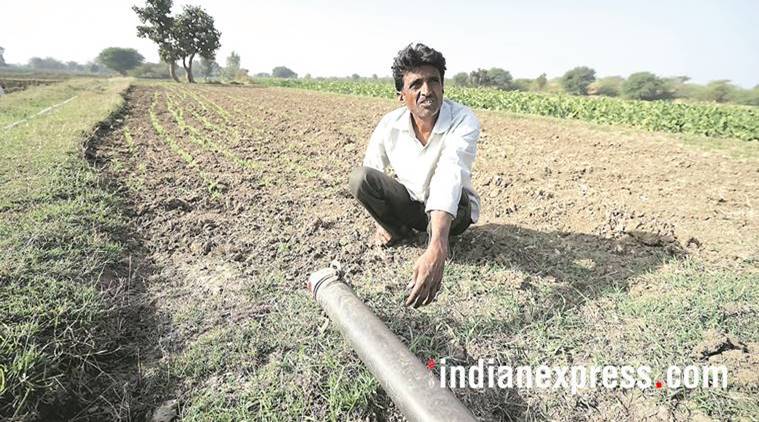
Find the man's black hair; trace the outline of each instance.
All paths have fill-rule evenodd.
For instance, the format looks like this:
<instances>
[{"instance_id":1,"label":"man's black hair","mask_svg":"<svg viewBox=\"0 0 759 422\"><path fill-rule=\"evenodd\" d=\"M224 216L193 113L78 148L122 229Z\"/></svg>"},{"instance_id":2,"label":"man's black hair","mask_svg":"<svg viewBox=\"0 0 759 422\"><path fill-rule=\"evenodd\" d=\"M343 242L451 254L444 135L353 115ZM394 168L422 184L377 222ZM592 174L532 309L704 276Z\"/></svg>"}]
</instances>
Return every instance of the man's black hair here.
<instances>
[{"instance_id":1,"label":"man's black hair","mask_svg":"<svg viewBox=\"0 0 759 422\"><path fill-rule=\"evenodd\" d=\"M441 53L421 43L411 44L399 51L391 68L397 93L401 91L403 87L403 78L404 74L414 69L424 65L430 65L434 67L440 72L441 82L443 84L446 67L446 63L445 59Z\"/></svg>"}]
</instances>

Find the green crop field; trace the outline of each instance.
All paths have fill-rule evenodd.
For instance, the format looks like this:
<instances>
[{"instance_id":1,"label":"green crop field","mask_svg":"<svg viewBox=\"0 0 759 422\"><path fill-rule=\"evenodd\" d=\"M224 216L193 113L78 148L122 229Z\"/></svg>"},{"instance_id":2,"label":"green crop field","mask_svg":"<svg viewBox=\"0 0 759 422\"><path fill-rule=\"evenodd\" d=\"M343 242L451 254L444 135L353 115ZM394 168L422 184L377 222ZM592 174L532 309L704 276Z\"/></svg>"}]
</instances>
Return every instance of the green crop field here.
<instances>
[{"instance_id":1,"label":"green crop field","mask_svg":"<svg viewBox=\"0 0 759 422\"><path fill-rule=\"evenodd\" d=\"M448 98L476 108L581 120L602 124L631 126L656 131L692 134L715 137L730 137L745 140L759 140L759 108L752 107L698 104L683 104L660 101L638 101L609 98L586 98L574 96L502 91L494 89L448 86L445 93ZM394 97L394 88L389 84L369 82L298 80L269 78L256 80L265 85L290 87L342 93L383 97Z\"/></svg>"}]
</instances>

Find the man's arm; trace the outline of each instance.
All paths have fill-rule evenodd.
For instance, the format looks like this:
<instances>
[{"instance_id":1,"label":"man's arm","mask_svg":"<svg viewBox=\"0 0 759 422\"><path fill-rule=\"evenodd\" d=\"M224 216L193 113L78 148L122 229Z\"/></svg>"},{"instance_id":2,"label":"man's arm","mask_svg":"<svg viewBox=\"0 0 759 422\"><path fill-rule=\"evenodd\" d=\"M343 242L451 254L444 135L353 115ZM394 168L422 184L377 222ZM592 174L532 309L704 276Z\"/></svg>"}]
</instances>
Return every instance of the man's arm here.
<instances>
[{"instance_id":1,"label":"man's arm","mask_svg":"<svg viewBox=\"0 0 759 422\"><path fill-rule=\"evenodd\" d=\"M406 307L411 305L415 307L427 305L435 298L441 284L445 261L448 255L448 237L453 216L444 211L431 211L430 216L430 237L428 247L415 264L411 283L406 288L414 288L405 302Z\"/></svg>"},{"instance_id":2,"label":"man's arm","mask_svg":"<svg viewBox=\"0 0 759 422\"><path fill-rule=\"evenodd\" d=\"M416 262L411 282L407 288L414 288L406 301L406 307L412 304L416 307L426 305L433 301L441 285L444 267L448 254L448 239L451 222L456 216L464 181L471 179L471 171L476 153L476 143L479 138L480 125L474 114L470 111L447 138L430 184L430 191L426 206L426 211L430 217L430 241L426 250Z\"/></svg>"}]
</instances>

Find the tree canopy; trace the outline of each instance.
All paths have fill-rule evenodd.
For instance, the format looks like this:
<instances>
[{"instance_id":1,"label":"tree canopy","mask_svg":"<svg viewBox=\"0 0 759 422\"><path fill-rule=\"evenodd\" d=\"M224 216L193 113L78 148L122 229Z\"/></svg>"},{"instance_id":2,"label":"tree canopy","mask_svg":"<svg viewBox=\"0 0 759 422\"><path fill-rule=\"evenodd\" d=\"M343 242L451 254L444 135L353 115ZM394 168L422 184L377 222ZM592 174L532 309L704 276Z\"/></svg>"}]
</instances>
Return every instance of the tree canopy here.
<instances>
[{"instance_id":1,"label":"tree canopy","mask_svg":"<svg viewBox=\"0 0 759 422\"><path fill-rule=\"evenodd\" d=\"M51 57L42 58L38 57L31 57L28 62L28 66L34 69L60 70L66 69L65 63Z\"/></svg>"},{"instance_id":2,"label":"tree canopy","mask_svg":"<svg viewBox=\"0 0 759 422\"><path fill-rule=\"evenodd\" d=\"M624 83L625 79L619 76L611 76L598 79L589 85L586 92L590 95L598 95L611 97L615 97L620 95L622 91L622 84Z\"/></svg>"},{"instance_id":3,"label":"tree canopy","mask_svg":"<svg viewBox=\"0 0 759 422\"><path fill-rule=\"evenodd\" d=\"M232 51L226 60L226 64L223 71L224 78L228 80L235 80L241 68L241 60L240 55L233 51Z\"/></svg>"},{"instance_id":4,"label":"tree canopy","mask_svg":"<svg viewBox=\"0 0 759 422\"><path fill-rule=\"evenodd\" d=\"M721 103L728 102L734 97L738 88L731 84L729 80L716 80L708 83L705 89L703 96L705 100Z\"/></svg>"},{"instance_id":5,"label":"tree canopy","mask_svg":"<svg viewBox=\"0 0 759 422\"><path fill-rule=\"evenodd\" d=\"M201 57L200 63L200 67L201 73L207 81L210 77L217 77L221 75L221 68L218 63L214 60L203 57Z\"/></svg>"},{"instance_id":6,"label":"tree canopy","mask_svg":"<svg viewBox=\"0 0 759 422\"><path fill-rule=\"evenodd\" d=\"M626 98L649 101L670 98L671 96L664 81L652 73L648 72L638 72L630 75L621 85L621 89L622 93Z\"/></svg>"},{"instance_id":7,"label":"tree canopy","mask_svg":"<svg viewBox=\"0 0 759 422\"><path fill-rule=\"evenodd\" d=\"M180 56L173 33L174 19L171 15L172 0L147 0L145 7L132 6L132 9L137 15L139 19L144 25L137 25L137 33L138 37L149 39L157 44L159 49L159 58L170 65L170 75L176 80L178 80L175 74L175 62Z\"/></svg>"},{"instance_id":8,"label":"tree canopy","mask_svg":"<svg viewBox=\"0 0 759 422\"><path fill-rule=\"evenodd\" d=\"M187 73L188 82L193 82L192 69L192 63L195 56L198 55L209 60L214 60L216 51L220 46L220 32L214 27L214 19L199 6L185 6L182 13L175 18L174 27L172 32L177 42L177 49L182 58L182 63Z\"/></svg>"},{"instance_id":9,"label":"tree canopy","mask_svg":"<svg viewBox=\"0 0 759 422\"><path fill-rule=\"evenodd\" d=\"M296 73L290 69L284 66L279 66L272 69L272 76L278 78L297 78L297 73Z\"/></svg>"},{"instance_id":10,"label":"tree canopy","mask_svg":"<svg viewBox=\"0 0 759 422\"><path fill-rule=\"evenodd\" d=\"M460 72L456 74L455 74L453 78L453 80L456 85L463 86L467 85L468 81L468 74L465 72Z\"/></svg>"},{"instance_id":11,"label":"tree canopy","mask_svg":"<svg viewBox=\"0 0 759 422\"><path fill-rule=\"evenodd\" d=\"M538 91L542 91L545 87L547 84L547 77L546 73L543 73L537 77L534 82L535 87Z\"/></svg>"},{"instance_id":12,"label":"tree canopy","mask_svg":"<svg viewBox=\"0 0 759 422\"><path fill-rule=\"evenodd\" d=\"M181 14L175 17L171 16L172 0L147 0L144 7L133 6L132 10L136 13L143 25L137 26L138 36L152 40L158 45L161 59L170 65L170 74L176 81L175 61L181 59L189 82L193 82L192 69L192 64L196 55L210 60L215 60L215 52L220 46L220 32L214 27L214 19L199 6L185 6Z\"/></svg>"},{"instance_id":13,"label":"tree canopy","mask_svg":"<svg viewBox=\"0 0 759 422\"><path fill-rule=\"evenodd\" d=\"M475 86L482 86L493 87L506 90L511 89L511 86L513 78L509 72L503 69L494 67L486 70L484 69L480 69L470 72L468 79L468 84Z\"/></svg>"},{"instance_id":14,"label":"tree canopy","mask_svg":"<svg viewBox=\"0 0 759 422\"><path fill-rule=\"evenodd\" d=\"M144 58L137 50L130 48L109 47L101 51L101 53L97 56L96 61L117 72L122 75L126 75L128 70L133 69L143 63Z\"/></svg>"},{"instance_id":15,"label":"tree canopy","mask_svg":"<svg viewBox=\"0 0 759 422\"><path fill-rule=\"evenodd\" d=\"M565 91L568 93L576 95L587 95L587 89L590 84L595 81L595 71L589 67L581 66L582 67L577 67L570 70L565 73L561 80L561 84Z\"/></svg>"}]
</instances>

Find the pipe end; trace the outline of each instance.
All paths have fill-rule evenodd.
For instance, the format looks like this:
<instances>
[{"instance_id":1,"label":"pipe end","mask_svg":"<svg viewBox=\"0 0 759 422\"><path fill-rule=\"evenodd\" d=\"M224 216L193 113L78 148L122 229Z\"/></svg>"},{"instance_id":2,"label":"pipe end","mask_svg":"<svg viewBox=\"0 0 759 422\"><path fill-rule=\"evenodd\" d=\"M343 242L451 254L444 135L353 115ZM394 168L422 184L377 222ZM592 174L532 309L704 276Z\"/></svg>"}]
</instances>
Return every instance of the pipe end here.
<instances>
[{"instance_id":1,"label":"pipe end","mask_svg":"<svg viewBox=\"0 0 759 422\"><path fill-rule=\"evenodd\" d=\"M329 267L322 268L310 274L310 275L306 283L306 286L315 299L319 287L324 283L331 280L334 281L339 280L342 274L339 262L333 261Z\"/></svg>"}]
</instances>

